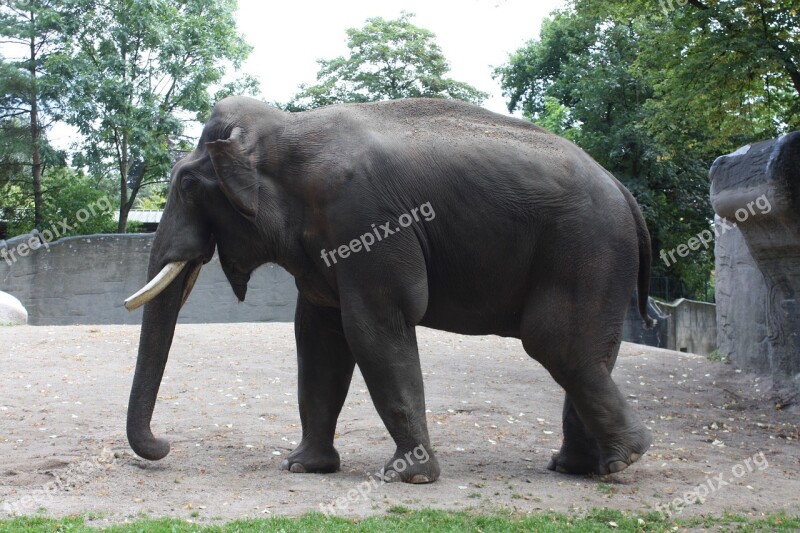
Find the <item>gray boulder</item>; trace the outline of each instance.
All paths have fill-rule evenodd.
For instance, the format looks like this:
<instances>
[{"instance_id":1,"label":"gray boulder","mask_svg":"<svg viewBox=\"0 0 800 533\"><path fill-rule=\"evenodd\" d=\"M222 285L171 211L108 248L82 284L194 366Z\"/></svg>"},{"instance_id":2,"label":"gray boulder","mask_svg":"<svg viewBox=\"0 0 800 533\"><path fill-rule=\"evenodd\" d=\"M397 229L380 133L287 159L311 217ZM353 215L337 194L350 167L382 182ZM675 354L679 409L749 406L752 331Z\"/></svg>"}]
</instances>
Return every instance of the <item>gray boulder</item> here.
<instances>
[{"instance_id":1,"label":"gray boulder","mask_svg":"<svg viewBox=\"0 0 800 533\"><path fill-rule=\"evenodd\" d=\"M27 310L25 308L18 299L11 295L4 292L0 291L0 325L22 325L27 324L28 316Z\"/></svg>"}]
</instances>

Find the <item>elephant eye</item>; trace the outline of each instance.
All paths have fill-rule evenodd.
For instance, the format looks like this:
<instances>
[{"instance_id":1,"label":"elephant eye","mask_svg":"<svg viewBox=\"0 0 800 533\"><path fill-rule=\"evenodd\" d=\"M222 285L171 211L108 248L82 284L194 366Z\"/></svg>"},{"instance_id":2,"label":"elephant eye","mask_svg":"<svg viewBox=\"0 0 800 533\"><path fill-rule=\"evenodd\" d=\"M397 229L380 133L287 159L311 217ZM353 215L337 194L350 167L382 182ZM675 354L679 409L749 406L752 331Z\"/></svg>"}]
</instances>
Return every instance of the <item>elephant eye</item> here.
<instances>
[{"instance_id":1,"label":"elephant eye","mask_svg":"<svg viewBox=\"0 0 800 533\"><path fill-rule=\"evenodd\" d=\"M185 174L182 178L180 184L181 188L183 192L188 192L196 185L198 181L197 177L191 174Z\"/></svg>"}]
</instances>

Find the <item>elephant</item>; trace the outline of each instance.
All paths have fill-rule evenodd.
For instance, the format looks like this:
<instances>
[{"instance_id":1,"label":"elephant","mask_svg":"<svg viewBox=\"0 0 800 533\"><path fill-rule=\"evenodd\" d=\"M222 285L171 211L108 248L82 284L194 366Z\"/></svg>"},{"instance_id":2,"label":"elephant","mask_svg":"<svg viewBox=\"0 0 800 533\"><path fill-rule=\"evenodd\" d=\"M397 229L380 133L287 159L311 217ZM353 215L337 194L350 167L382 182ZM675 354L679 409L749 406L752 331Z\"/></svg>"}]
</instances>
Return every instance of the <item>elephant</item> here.
<instances>
[{"instance_id":1,"label":"elephant","mask_svg":"<svg viewBox=\"0 0 800 533\"><path fill-rule=\"evenodd\" d=\"M520 339L524 349L564 390L562 446L546 466L566 474L612 474L635 463L649 447L653 438L610 377L621 343L624 316L631 296L638 290L638 310L647 327L654 323L647 313L651 251L649 232L633 194L578 146L532 123L455 100L425 98L334 105L294 114L246 97L233 96L216 103L194 150L172 167L167 203L151 249L147 284L124 303L131 310L144 305L140 342L127 413L127 438L137 456L156 461L170 453L169 442L152 434L150 423L179 313L202 267L216 253L236 297L243 302L251 273L266 262L280 265L294 277L298 291L295 320L301 441L281 466L293 473L331 473L341 469L333 438L356 364L360 368L374 406L397 447L383 469L385 479L413 483L433 483L441 474L427 426L423 381L415 327L420 326L466 335L494 335Z\"/></svg>"}]
</instances>

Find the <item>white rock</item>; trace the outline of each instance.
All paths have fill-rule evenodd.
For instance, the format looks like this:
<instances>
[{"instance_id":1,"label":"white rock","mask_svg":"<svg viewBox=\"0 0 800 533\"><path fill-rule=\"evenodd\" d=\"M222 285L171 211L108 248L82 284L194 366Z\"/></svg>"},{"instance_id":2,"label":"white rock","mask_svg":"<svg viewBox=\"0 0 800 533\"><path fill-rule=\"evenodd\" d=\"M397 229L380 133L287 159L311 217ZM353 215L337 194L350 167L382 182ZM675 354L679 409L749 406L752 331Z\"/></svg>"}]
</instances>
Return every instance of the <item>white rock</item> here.
<instances>
[{"instance_id":1,"label":"white rock","mask_svg":"<svg viewBox=\"0 0 800 533\"><path fill-rule=\"evenodd\" d=\"M0 325L22 325L27 324L28 314L26 310L19 300L11 295L4 292L0 291Z\"/></svg>"}]
</instances>

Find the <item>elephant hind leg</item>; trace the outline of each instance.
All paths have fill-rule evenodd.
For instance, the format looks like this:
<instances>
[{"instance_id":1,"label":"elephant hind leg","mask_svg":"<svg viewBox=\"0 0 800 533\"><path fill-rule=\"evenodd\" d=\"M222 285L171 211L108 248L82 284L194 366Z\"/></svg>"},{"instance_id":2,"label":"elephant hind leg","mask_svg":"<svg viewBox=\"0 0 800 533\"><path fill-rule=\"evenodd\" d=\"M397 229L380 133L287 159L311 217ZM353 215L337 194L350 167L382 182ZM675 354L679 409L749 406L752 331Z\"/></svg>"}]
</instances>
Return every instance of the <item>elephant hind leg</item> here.
<instances>
[{"instance_id":1,"label":"elephant hind leg","mask_svg":"<svg viewBox=\"0 0 800 533\"><path fill-rule=\"evenodd\" d=\"M580 292L574 285L567 287L556 284L542 285L527 304L523 318L521 334L523 345L529 355L541 363L566 392L563 416L564 441L561 450L553 458L548 466L552 470L574 474L609 474L623 470L639 459L650 446L652 439L650 432L639 420L612 380L610 374L618 352L627 297L609 298L608 292L594 301L575 298L575 294ZM584 294L593 294L587 290Z\"/></svg>"},{"instance_id":2,"label":"elephant hind leg","mask_svg":"<svg viewBox=\"0 0 800 533\"><path fill-rule=\"evenodd\" d=\"M550 470L562 473L583 474L595 473L601 460L601 451L597 441L579 417L569 396L565 395L562 417L563 441L560 450L553 455L546 468Z\"/></svg>"}]
</instances>

